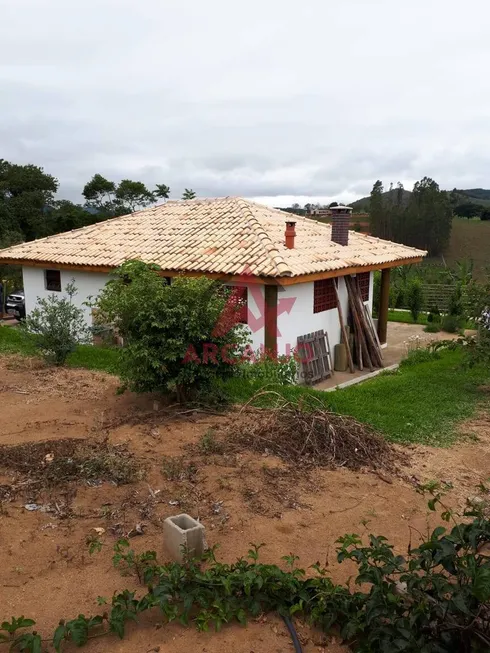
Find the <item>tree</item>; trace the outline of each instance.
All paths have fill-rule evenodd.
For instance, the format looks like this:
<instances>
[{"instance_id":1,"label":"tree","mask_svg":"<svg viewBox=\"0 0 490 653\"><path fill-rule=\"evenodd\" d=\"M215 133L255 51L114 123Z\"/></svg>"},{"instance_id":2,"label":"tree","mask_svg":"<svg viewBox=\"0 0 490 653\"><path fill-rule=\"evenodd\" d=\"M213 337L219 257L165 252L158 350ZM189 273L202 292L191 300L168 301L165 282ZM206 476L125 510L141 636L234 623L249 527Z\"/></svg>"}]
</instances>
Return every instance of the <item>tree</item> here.
<instances>
[{"instance_id":1,"label":"tree","mask_svg":"<svg viewBox=\"0 0 490 653\"><path fill-rule=\"evenodd\" d=\"M108 216L103 216L101 212L92 212L87 208L67 200L59 200L54 202L50 208L50 225L51 233L54 234L80 228L94 223Z\"/></svg>"},{"instance_id":2,"label":"tree","mask_svg":"<svg viewBox=\"0 0 490 653\"><path fill-rule=\"evenodd\" d=\"M338 202L335 201L331 202L328 206L328 208L331 208L339 206Z\"/></svg>"},{"instance_id":3,"label":"tree","mask_svg":"<svg viewBox=\"0 0 490 653\"><path fill-rule=\"evenodd\" d=\"M472 202L465 202L457 204L454 208L454 214L460 217L464 217L469 219L480 216L482 212L482 207Z\"/></svg>"},{"instance_id":4,"label":"tree","mask_svg":"<svg viewBox=\"0 0 490 653\"><path fill-rule=\"evenodd\" d=\"M483 208L480 214L480 218L482 221L486 221L490 220L490 209L488 208Z\"/></svg>"},{"instance_id":5,"label":"tree","mask_svg":"<svg viewBox=\"0 0 490 653\"><path fill-rule=\"evenodd\" d=\"M155 198L169 199L170 191L170 189L167 185L163 184L156 184L156 189L153 193L153 194Z\"/></svg>"},{"instance_id":6,"label":"tree","mask_svg":"<svg viewBox=\"0 0 490 653\"><path fill-rule=\"evenodd\" d=\"M181 198L184 200L191 200L196 198L196 193L191 189L187 189L186 187Z\"/></svg>"},{"instance_id":7,"label":"tree","mask_svg":"<svg viewBox=\"0 0 490 653\"><path fill-rule=\"evenodd\" d=\"M438 184L430 178L425 177L420 181L415 183L407 210L407 219L408 227L404 242L409 245L428 250L429 256L437 256L444 251L449 241L452 225L452 211L446 193L440 190Z\"/></svg>"},{"instance_id":8,"label":"tree","mask_svg":"<svg viewBox=\"0 0 490 653\"><path fill-rule=\"evenodd\" d=\"M204 277L195 278L175 277L170 285L160 276L158 266L146 264L140 261L128 261L115 272L112 279L102 291L95 305L99 322L112 325L123 338L124 346L120 351L120 373L123 383L130 389L138 392L175 390L181 401L193 392L208 386L218 377L222 378L234 374L233 355L239 353L246 340L245 330L238 322L241 307L237 305L229 322L227 297L220 283Z\"/></svg>"},{"instance_id":9,"label":"tree","mask_svg":"<svg viewBox=\"0 0 490 653\"><path fill-rule=\"evenodd\" d=\"M54 202L54 195L58 188L58 181L52 176L44 172L42 168L30 164L26 165L19 165L0 159L0 237L6 233L22 234L23 240L30 240L48 235L50 231L48 207Z\"/></svg>"},{"instance_id":10,"label":"tree","mask_svg":"<svg viewBox=\"0 0 490 653\"><path fill-rule=\"evenodd\" d=\"M407 304L413 319L414 323L416 323L419 315L423 308L424 300L424 294L421 280L414 276L409 282L407 286L406 297Z\"/></svg>"},{"instance_id":11,"label":"tree","mask_svg":"<svg viewBox=\"0 0 490 653\"><path fill-rule=\"evenodd\" d=\"M101 175L97 173L85 186L82 193L89 205L109 215L114 215L114 195L116 190L116 186L114 182L108 180Z\"/></svg>"},{"instance_id":12,"label":"tree","mask_svg":"<svg viewBox=\"0 0 490 653\"><path fill-rule=\"evenodd\" d=\"M132 213L139 209L143 208L154 202L155 198L152 192L148 190L145 184L142 182L125 179L117 186L115 194L119 209L124 209L125 212Z\"/></svg>"},{"instance_id":13,"label":"tree","mask_svg":"<svg viewBox=\"0 0 490 653\"><path fill-rule=\"evenodd\" d=\"M88 342L90 338L90 332L84 320L84 313L82 309L74 305L73 298L78 292L72 281L65 289L66 296L60 297L53 293L46 298L37 298L37 305L26 318L21 327L23 331L34 343L46 360L57 365L64 365L69 354L75 350L78 344Z\"/></svg>"},{"instance_id":14,"label":"tree","mask_svg":"<svg viewBox=\"0 0 490 653\"><path fill-rule=\"evenodd\" d=\"M370 196L369 212L370 226L370 230L373 235L382 238L386 237L385 233L386 209L383 195L384 191L383 185L381 181L377 180L373 186Z\"/></svg>"}]
</instances>

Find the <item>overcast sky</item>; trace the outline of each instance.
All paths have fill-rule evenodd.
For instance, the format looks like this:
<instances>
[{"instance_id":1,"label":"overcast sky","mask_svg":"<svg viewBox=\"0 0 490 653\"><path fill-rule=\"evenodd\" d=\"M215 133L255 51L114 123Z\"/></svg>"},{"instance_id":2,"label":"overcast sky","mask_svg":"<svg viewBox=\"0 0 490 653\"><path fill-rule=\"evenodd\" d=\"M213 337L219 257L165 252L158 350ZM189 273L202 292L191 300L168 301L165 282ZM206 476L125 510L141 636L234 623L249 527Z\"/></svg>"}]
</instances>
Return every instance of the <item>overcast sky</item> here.
<instances>
[{"instance_id":1,"label":"overcast sky","mask_svg":"<svg viewBox=\"0 0 490 653\"><path fill-rule=\"evenodd\" d=\"M60 180L60 196L79 201L83 185L96 171L116 181L123 177L170 185L173 197L179 198L185 185L203 196L238 195L259 198L276 205L289 201L350 200L368 193L376 179L410 184L427 174L446 187L490 187L490 2L486 0L159 0L0 0L0 158L41 165Z\"/></svg>"}]
</instances>

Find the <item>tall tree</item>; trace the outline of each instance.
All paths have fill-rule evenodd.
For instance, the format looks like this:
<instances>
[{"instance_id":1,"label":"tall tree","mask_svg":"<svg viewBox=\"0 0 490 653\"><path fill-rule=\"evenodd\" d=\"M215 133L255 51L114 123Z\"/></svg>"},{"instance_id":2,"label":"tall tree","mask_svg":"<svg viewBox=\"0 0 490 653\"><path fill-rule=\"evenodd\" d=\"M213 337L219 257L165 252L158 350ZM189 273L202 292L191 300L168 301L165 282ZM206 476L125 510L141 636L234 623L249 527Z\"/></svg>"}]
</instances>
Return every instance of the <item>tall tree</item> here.
<instances>
[{"instance_id":1,"label":"tall tree","mask_svg":"<svg viewBox=\"0 0 490 653\"><path fill-rule=\"evenodd\" d=\"M432 179L425 176L423 179L415 183L407 210L408 214L409 230L407 237L407 244L422 248L427 249L430 256L439 255L445 250L450 238L453 213L445 191L441 191L438 184Z\"/></svg>"},{"instance_id":2,"label":"tall tree","mask_svg":"<svg viewBox=\"0 0 490 653\"><path fill-rule=\"evenodd\" d=\"M186 187L181 198L184 200L191 200L195 198L196 198L196 194L192 189L188 189Z\"/></svg>"},{"instance_id":3,"label":"tall tree","mask_svg":"<svg viewBox=\"0 0 490 653\"><path fill-rule=\"evenodd\" d=\"M370 232L375 236L383 238L386 237L384 232L385 222L385 216L386 210L384 198L384 189L381 181L377 180L373 186L370 196L369 214L370 220Z\"/></svg>"},{"instance_id":4,"label":"tall tree","mask_svg":"<svg viewBox=\"0 0 490 653\"><path fill-rule=\"evenodd\" d=\"M115 204L114 199L116 188L116 186L114 182L108 180L101 175L97 173L85 186L82 193L87 202L88 205L108 215L114 215Z\"/></svg>"},{"instance_id":5,"label":"tall tree","mask_svg":"<svg viewBox=\"0 0 490 653\"><path fill-rule=\"evenodd\" d=\"M167 185L163 184L157 184L156 187L155 191L153 191L153 194L155 198L169 199L170 193L170 189Z\"/></svg>"},{"instance_id":6,"label":"tall tree","mask_svg":"<svg viewBox=\"0 0 490 653\"><path fill-rule=\"evenodd\" d=\"M51 233L54 234L80 228L107 218L103 212L97 211L91 211L85 207L67 200L57 200L50 208L51 213L50 220Z\"/></svg>"},{"instance_id":7,"label":"tall tree","mask_svg":"<svg viewBox=\"0 0 490 653\"><path fill-rule=\"evenodd\" d=\"M48 207L54 202L54 195L58 188L58 179L48 174L40 167L32 165L17 165L4 160L0 160L0 233L7 233L22 234L23 239L28 240L48 235L50 231Z\"/></svg>"},{"instance_id":8,"label":"tall tree","mask_svg":"<svg viewBox=\"0 0 490 653\"><path fill-rule=\"evenodd\" d=\"M154 194L149 190L143 182L126 179L123 179L117 187L115 194L119 210L127 209L126 212L130 213L143 208L154 202L155 200Z\"/></svg>"}]
</instances>

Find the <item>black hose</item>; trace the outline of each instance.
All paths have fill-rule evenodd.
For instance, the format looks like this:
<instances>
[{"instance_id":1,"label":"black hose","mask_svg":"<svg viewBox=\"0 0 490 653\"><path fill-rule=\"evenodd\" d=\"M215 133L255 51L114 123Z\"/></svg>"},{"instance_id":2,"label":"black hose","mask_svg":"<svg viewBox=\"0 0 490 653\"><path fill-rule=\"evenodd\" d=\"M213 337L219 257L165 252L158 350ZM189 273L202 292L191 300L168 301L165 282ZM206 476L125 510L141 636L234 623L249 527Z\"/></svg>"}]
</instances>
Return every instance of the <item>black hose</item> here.
<instances>
[{"instance_id":1,"label":"black hose","mask_svg":"<svg viewBox=\"0 0 490 653\"><path fill-rule=\"evenodd\" d=\"M292 639L295 651L295 653L304 653L300 642L294 625L291 619L288 615L281 614L282 617L287 627Z\"/></svg>"}]
</instances>

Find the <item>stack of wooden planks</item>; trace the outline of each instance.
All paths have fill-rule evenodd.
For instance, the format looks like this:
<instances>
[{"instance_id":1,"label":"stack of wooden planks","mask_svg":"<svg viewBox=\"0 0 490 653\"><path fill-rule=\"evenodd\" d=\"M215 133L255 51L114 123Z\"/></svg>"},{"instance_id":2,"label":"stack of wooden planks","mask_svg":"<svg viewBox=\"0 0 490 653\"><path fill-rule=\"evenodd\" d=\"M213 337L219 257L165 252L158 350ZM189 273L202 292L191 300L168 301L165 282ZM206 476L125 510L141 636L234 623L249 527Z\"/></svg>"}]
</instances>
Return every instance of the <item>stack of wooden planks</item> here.
<instances>
[{"instance_id":1,"label":"stack of wooden planks","mask_svg":"<svg viewBox=\"0 0 490 653\"><path fill-rule=\"evenodd\" d=\"M353 347L353 351L355 359L360 370L367 368L371 371L383 367L382 352L376 329L368 307L364 304L358 281L356 277L348 276L344 277L348 293L349 304L352 321L354 341Z\"/></svg>"}]
</instances>

